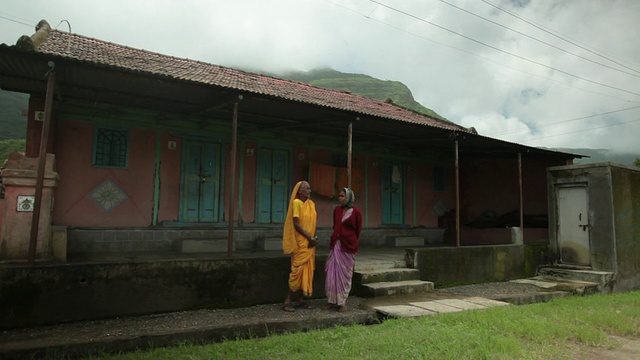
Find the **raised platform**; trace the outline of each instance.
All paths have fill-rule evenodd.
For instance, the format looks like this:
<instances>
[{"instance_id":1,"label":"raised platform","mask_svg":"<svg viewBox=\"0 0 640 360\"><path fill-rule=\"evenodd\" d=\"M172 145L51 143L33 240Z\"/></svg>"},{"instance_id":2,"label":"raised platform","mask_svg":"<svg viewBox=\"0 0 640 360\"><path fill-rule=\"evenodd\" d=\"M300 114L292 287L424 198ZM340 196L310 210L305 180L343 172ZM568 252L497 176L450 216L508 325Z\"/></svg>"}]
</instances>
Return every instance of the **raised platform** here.
<instances>
[{"instance_id":1,"label":"raised platform","mask_svg":"<svg viewBox=\"0 0 640 360\"><path fill-rule=\"evenodd\" d=\"M182 239L181 242L181 253L209 253L222 252L226 253L228 250L228 241L225 239ZM235 244L233 244L233 250L235 250Z\"/></svg>"}]
</instances>

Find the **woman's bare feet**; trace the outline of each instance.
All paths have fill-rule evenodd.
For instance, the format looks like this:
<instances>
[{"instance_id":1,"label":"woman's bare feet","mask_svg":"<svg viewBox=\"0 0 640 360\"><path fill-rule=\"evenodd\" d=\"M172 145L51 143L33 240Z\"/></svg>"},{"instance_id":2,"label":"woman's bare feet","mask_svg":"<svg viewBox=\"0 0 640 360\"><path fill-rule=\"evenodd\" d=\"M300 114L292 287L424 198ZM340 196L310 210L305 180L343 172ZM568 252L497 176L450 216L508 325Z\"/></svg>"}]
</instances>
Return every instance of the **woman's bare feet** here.
<instances>
[{"instance_id":1,"label":"woman's bare feet","mask_svg":"<svg viewBox=\"0 0 640 360\"><path fill-rule=\"evenodd\" d=\"M348 311L348 307L347 309L346 305L341 305L343 306L338 306L338 307L337 311L340 312L344 312Z\"/></svg>"},{"instance_id":2,"label":"woman's bare feet","mask_svg":"<svg viewBox=\"0 0 640 360\"><path fill-rule=\"evenodd\" d=\"M335 309L337 305L336 304L328 303L324 305L323 304L322 309L327 310L331 310Z\"/></svg>"}]
</instances>

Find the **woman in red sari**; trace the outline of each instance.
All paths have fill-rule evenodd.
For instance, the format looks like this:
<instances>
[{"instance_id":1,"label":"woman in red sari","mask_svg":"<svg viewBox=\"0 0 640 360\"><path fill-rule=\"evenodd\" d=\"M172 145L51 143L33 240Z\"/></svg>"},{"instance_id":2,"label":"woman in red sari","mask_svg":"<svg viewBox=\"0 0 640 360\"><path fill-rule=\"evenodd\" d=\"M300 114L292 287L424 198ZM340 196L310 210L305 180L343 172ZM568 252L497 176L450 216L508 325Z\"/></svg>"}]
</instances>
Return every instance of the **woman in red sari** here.
<instances>
[{"instance_id":1,"label":"woman in red sari","mask_svg":"<svg viewBox=\"0 0 640 360\"><path fill-rule=\"evenodd\" d=\"M352 205L355 199L353 191L349 188L343 188L340 192L339 197L340 205L334 208L333 217L333 231L330 243L330 252L326 262L325 271L325 290L327 298L327 304L322 307L325 309L336 310L342 312L347 311L346 302L351 289L355 258L359 245L359 239L362 227L362 215L360 211Z\"/></svg>"}]
</instances>

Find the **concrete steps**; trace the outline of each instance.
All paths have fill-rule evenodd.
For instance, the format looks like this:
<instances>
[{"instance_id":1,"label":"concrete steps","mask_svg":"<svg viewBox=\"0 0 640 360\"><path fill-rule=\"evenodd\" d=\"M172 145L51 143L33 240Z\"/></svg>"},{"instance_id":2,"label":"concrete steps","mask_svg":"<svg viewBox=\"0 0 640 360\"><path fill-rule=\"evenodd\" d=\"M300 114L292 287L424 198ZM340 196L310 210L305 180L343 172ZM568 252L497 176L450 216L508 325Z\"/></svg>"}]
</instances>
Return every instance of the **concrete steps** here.
<instances>
[{"instance_id":1,"label":"concrete steps","mask_svg":"<svg viewBox=\"0 0 640 360\"><path fill-rule=\"evenodd\" d=\"M406 280L404 281L378 282L361 285L361 296L366 297L371 297L386 296L402 294L413 294L427 292L434 289L433 283L419 280Z\"/></svg>"},{"instance_id":2,"label":"concrete steps","mask_svg":"<svg viewBox=\"0 0 640 360\"><path fill-rule=\"evenodd\" d=\"M586 295L600 293L598 283L585 281L577 280L548 276L537 276L532 278L524 279L512 280L512 282L525 283L535 285L547 292L556 291L561 291L569 293L571 295Z\"/></svg>"},{"instance_id":3,"label":"concrete steps","mask_svg":"<svg viewBox=\"0 0 640 360\"><path fill-rule=\"evenodd\" d=\"M598 286L595 292L607 293L611 293L615 280L615 273L610 272L586 269L577 269L561 267L543 267L538 270L538 274L541 278L541 280L548 279L561 283L563 280L574 281L580 281L588 283L594 283ZM592 290L589 286L585 291L591 291Z\"/></svg>"},{"instance_id":4,"label":"concrete steps","mask_svg":"<svg viewBox=\"0 0 640 360\"><path fill-rule=\"evenodd\" d=\"M383 260L367 259L369 260L362 261L356 260L355 268L354 270L356 273L365 271L380 271L390 269L403 268L406 266L404 260L388 259Z\"/></svg>"},{"instance_id":5,"label":"concrete steps","mask_svg":"<svg viewBox=\"0 0 640 360\"><path fill-rule=\"evenodd\" d=\"M354 282L357 294L362 297L376 297L403 294L417 294L427 292L433 290L434 286L432 282L420 281L420 270L407 268L404 260L371 260L367 262L356 262L354 277Z\"/></svg>"},{"instance_id":6,"label":"concrete steps","mask_svg":"<svg viewBox=\"0 0 640 360\"><path fill-rule=\"evenodd\" d=\"M418 269L400 268L390 268L392 269L376 270L371 270L357 271L354 275L358 276L361 284L366 284L370 283L383 282L402 281L407 280L420 280L420 272Z\"/></svg>"},{"instance_id":7,"label":"concrete steps","mask_svg":"<svg viewBox=\"0 0 640 360\"><path fill-rule=\"evenodd\" d=\"M555 298L560 297L565 297L572 296L572 294L568 292L564 291L547 291L543 292L539 292L534 294L527 293L523 294L510 294L491 298L494 300L509 303L515 305L522 305L538 303L547 302Z\"/></svg>"}]
</instances>

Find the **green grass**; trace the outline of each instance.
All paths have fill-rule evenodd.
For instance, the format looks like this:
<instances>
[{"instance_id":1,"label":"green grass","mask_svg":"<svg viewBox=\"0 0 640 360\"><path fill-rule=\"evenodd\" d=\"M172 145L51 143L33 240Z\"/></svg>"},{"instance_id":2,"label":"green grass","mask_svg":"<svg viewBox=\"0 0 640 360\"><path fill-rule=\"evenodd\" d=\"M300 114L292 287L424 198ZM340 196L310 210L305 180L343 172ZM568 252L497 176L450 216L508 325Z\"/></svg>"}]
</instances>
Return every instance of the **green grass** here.
<instances>
[{"instance_id":1,"label":"green grass","mask_svg":"<svg viewBox=\"0 0 640 360\"><path fill-rule=\"evenodd\" d=\"M11 139L9 140L0 140L0 167L4 163L7 158L9 153L15 151L25 151L25 144L27 142L23 139Z\"/></svg>"},{"instance_id":2,"label":"green grass","mask_svg":"<svg viewBox=\"0 0 640 360\"><path fill-rule=\"evenodd\" d=\"M388 320L379 325L367 326L360 325L281 335L275 335L262 339L234 340L202 346L185 344L174 348L161 348L102 357L106 359L134 360L147 359L395 359L571 359L577 346L604 347L616 347L609 339L609 335L636 338L640 336L640 290L630 293L581 297L558 298L550 302L520 306L497 307L476 311L469 311L416 318Z\"/></svg>"}]
</instances>

